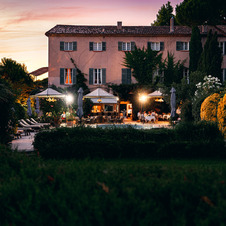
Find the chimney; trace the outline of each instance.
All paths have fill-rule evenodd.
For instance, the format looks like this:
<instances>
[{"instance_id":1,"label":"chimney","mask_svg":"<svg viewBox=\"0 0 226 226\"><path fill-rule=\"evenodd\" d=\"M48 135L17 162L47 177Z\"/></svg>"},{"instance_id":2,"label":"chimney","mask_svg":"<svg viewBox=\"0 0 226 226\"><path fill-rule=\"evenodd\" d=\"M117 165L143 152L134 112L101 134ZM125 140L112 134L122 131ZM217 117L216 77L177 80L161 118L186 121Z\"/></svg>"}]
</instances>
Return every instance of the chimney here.
<instances>
[{"instance_id":1,"label":"chimney","mask_svg":"<svg viewBox=\"0 0 226 226\"><path fill-rule=\"evenodd\" d=\"M120 30L122 29L122 21L118 21L117 24L117 29Z\"/></svg>"},{"instance_id":2,"label":"chimney","mask_svg":"<svg viewBox=\"0 0 226 226\"><path fill-rule=\"evenodd\" d=\"M170 32L174 32L174 17L171 17L170 22Z\"/></svg>"}]
</instances>

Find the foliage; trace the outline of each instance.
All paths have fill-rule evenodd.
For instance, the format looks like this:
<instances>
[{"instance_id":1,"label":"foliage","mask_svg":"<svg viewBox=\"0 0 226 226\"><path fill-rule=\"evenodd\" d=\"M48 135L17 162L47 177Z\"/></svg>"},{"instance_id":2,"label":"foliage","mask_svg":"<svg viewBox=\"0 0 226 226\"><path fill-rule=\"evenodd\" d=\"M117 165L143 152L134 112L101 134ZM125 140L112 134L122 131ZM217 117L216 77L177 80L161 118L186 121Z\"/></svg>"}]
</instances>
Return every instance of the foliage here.
<instances>
[{"instance_id":1,"label":"foliage","mask_svg":"<svg viewBox=\"0 0 226 226\"><path fill-rule=\"evenodd\" d=\"M93 105L93 103L91 99L87 98L85 99L84 100L83 105L84 117L87 117L91 112Z\"/></svg>"},{"instance_id":2,"label":"foliage","mask_svg":"<svg viewBox=\"0 0 226 226\"><path fill-rule=\"evenodd\" d=\"M189 82L190 80L189 84L195 87L193 87L194 90L195 88L194 93L197 87L196 86L196 84L197 84L201 82L203 82L203 80L206 75L204 72L197 71L191 72L189 75Z\"/></svg>"},{"instance_id":3,"label":"foliage","mask_svg":"<svg viewBox=\"0 0 226 226\"><path fill-rule=\"evenodd\" d=\"M167 3L162 5L161 9L158 11L157 18L151 25L154 26L169 26L170 24L170 20L173 16L174 18L173 11L173 7L172 7L170 2L168 1Z\"/></svg>"},{"instance_id":4,"label":"foliage","mask_svg":"<svg viewBox=\"0 0 226 226\"><path fill-rule=\"evenodd\" d=\"M149 47L146 49L142 48L144 49L137 48L135 45L135 50L130 52L125 52L124 62L124 66L133 70L133 75L137 82L144 85L151 84L153 83L153 74L156 69L160 69L161 71L162 65L161 61L162 59L162 53L157 52L159 51L154 51Z\"/></svg>"},{"instance_id":5,"label":"foliage","mask_svg":"<svg viewBox=\"0 0 226 226\"><path fill-rule=\"evenodd\" d=\"M190 26L194 25L195 26L206 23L216 25L221 24L225 24L226 13L226 9L224 0L184 0L183 2L176 6L176 15L177 21L181 24L185 25Z\"/></svg>"},{"instance_id":6,"label":"foliage","mask_svg":"<svg viewBox=\"0 0 226 226\"><path fill-rule=\"evenodd\" d=\"M17 62L11 59L3 58L1 61L0 66L2 70L0 72L0 77L5 80L11 85L12 89L12 90L16 95L16 102L17 102L23 105L26 105L27 99L31 90L34 88L33 81L30 76L29 76L25 65L17 63Z\"/></svg>"},{"instance_id":7,"label":"foliage","mask_svg":"<svg viewBox=\"0 0 226 226\"><path fill-rule=\"evenodd\" d=\"M10 88L10 87L5 84L1 83L1 78L0 80L0 125L0 143L5 144L6 144L12 140L11 134L15 133L14 132L15 123L15 115L13 109L15 98Z\"/></svg>"},{"instance_id":8,"label":"foliage","mask_svg":"<svg viewBox=\"0 0 226 226\"><path fill-rule=\"evenodd\" d=\"M203 102L201 106L200 115L201 120L203 120L217 122L217 113L218 103L220 99L220 94L216 93L214 93L206 98Z\"/></svg>"},{"instance_id":9,"label":"foliage","mask_svg":"<svg viewBox=\"0 0 226 226\"><path fill-rule=\"evenodd\" d=\"M218 104L217 114L218 124L220 130L224 135L226 138L226 96L225 92L223 96L220 100Z\"/></svg>"},{"instance_id":10,"label":"foliage","mask_svg":"<svg viewBox=\"0 0 226 226\"><path fill-rule=\"evenodd\" d=\"M195 27L192 27L192 33L189 45L189 71L190 73L196 71L198 66L198 64L202 51L202 46L200 32L198 27L197 26L193 26Z\"/></svg>"},{"instance_id":11,"label":"foliage","mask_svg":"<svg viewBox=\"0 0 226 226\"><path fill-rule=\"evenodd\" d=\"M89 158L104 158L108 159L127 158L160 158L171 157L175 158L198 157L210 157L225 156L224 139L222 135L215 124L209 123L202 123L194 124L189 122L189 123L176 126L175 129L163 129L141 130L131 128L121 129L113 127L108 129L80 127L72 128L62 128L52 131L46 131L38 133L35 138L34 145L35 149L38 150L43 158L68 159L74 158L78 159Z\"/></svg>"},{"instance_id":12,"label":"foliage","mask_svg":"<svg viewBox=\"0 0 226 226\"><path fill-rule=\"evenodd\" d=\"M183 72L184 66L185 61L180 62L182 61L175 62L175 60L174 55L169 52L168 51L167 57L164 61L164 83L166 86L170 86L173 82L177 83L181 83L180 82L183 77Z\"/></svg>"},{"instance_id":13,"label":"foliage","mask_svg":"<svg viewBox=\"0 0 226 226\"><path fill-rule=\"evenodd\" d=\"M141 225L167 225L171 224L186 225L211 225L214 221L214 225L224 225L225 219L225 201L226 191L225 186L226 168L223 161L205 161L201 160L185 161L172 160L156 161L145 160L135 161L94 161L86 160L80 161L76 160L64 161L46 161L42 159L11 152L0 146L0 203L0 225L116 225L120 226Z\"/></svg>"},{"instance_id":14,"label":"foliage","mask_svg":"<svg viewBox=\"0 0 226 226\"><path fill-rule=\"evenodd\" d=\"M191 100L187 99L183 102L181 109L181 116L180 116L182 121L185 122L189 122L193 121L192 110L192 104Z\"/></svg>"},{"instance_id":15,"label":"foliage","mask_svg":"<svg viewBox=\"0 0 226 226\"><path fill-rule=\"evenodd\" d=\"M222 52L219 46L219 44L217 40L217 33L212 34L212 30L210 30L208 34L206 43L205 43L203 51L201 55L198 67L198 70L211 75L219 78L220 80L222 76L221 66L222 62Z\"/></svg>"}]
</instances>

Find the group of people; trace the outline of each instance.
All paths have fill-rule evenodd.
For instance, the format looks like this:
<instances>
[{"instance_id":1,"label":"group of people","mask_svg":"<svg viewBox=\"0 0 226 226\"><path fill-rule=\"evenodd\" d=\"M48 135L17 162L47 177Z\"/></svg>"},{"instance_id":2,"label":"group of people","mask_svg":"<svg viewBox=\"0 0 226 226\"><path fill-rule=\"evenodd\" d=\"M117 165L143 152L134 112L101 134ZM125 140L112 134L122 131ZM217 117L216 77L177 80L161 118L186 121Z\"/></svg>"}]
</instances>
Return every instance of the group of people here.
<instances>
[{"instance_id":1,"label":"group of people","mask_svg":"<svg viewBox=\"0 0 226 226\"><path fill-rule=\"evenodd\" d=\"M144 122L142 123L151 121L155 122L157 118L158 114L154 111L150 111L148 112L144 111L144 112L139 111L137 114L138 120L140 120L140 122Z\"/></svg>"}]
</instances>

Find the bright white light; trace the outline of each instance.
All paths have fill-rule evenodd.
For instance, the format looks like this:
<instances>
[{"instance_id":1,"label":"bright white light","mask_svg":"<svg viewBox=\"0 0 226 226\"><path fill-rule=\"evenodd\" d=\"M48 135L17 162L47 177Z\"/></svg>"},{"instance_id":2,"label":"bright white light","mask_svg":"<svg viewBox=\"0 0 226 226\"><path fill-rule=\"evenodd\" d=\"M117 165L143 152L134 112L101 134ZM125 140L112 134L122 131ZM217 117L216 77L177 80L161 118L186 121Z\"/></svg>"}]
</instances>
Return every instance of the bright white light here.
<instances>
[{"instance_id":1,"label":"bright white light","mask_svg":"<svg viewBox=\"0 0 226 226\"><path fill-rule=\"evenodd\" d=\"M73 95L70 95L70 94L66 96L66 100L67 104L71 104L72 103L74 99Z\"/></svg>"},{"instance_id":2,"label":"bright white light","mask_svg":"<svg viewBox=\"0 0 226 226\"><path fill-rule=\"evenodd\" d=\"M142 102L146 102L147 98L147 95L143 94L139 97L139 100Z\"/></svg>"}]
</instances>

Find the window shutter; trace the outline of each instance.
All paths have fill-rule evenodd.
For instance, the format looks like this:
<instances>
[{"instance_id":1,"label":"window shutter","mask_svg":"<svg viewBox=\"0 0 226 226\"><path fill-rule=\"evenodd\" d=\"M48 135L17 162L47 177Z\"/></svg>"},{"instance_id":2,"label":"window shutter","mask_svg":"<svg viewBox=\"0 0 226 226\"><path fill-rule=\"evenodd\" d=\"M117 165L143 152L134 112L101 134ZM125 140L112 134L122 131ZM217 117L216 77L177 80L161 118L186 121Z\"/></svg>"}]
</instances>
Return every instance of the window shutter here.
<instances>
[{"instance_id":1,"label":"window shutter","mask_svg":"<svg viewBox=\"0 0 226 226\"><path fill-rule=\"evenodd\" d=\"M72 70L72 84L76 84L77 82L77 70L78 69L74 68Z\"/></svg>"},{"instance_id":2,"label":"window shutter","mask_svg":"<svg viewBox=\"0 0 226 226\"><path fill-rule=\"evenodd\" d=\"M106 51L106 42L102 42L102 51Z\"/></svg>"},{"instance_id":3,"label":"window shutter","mask_svg":"<svg viewBox=\"0 0 226 226\"><path fill-rule=\"evenodd\" d=\"M64 51L64 42L61 41L60 44L60 51Z\"/></svg>"},{"instance_id":4,"label":"window shutter","mask_svg":"<svg viewBox=\"0 0 226 226\"><path fill-rule=\"evenodd\" d=\"M131 69L127 69L127 84L131 84Z\"/></svg>"},{"instance_id":5,"label":"window shutter","mask_svg":"<svg viewBox=\"0 0 226 226\"><path fill-rule=\"evenodd\" d=\"M92 51L93 51L93 42L89 42L89 50Z\"/></svg>"},{"instance_id":6,"label":"window shutter","mask_svg":"<svg viewBox=\"0 0 226 226\"><path fill-rule=\"evenodd\" d=\"M160 42L160 51L163 51L164 49L164 42Z\"/></svg>"},{"instance_id":7,"label":"window shutter","mask_svg":"<svg viewBox=\"0 0 226 226\"><path fill-rule=\"evenodd\" d=\"M89 84L92 85L93 83L93 68L90 68L89 71Z\"/></svg>"},{"instance_id":8,"label":"window shutter","mask_svg":"<svg viewBox=\"0 0 226 226\"><path fill-rule=\"evenodd\" d=\"M147 48L150 48L151 50L151 42L147 42Z\"/></svg>"},{"instance_id":9,"label":"window shutter","mask_svg":"<svg viewBox=\"0 0 226 226\"><path fill-rule=\"evenodd\" d=\"M127 84L127 69L124 69L123 67L122 72L122 84Z\"/></svg>"},{"instance_id":10,"label":"window shutter","mask_svg":"<svg viewBox=\"0 0 226 226\"><path fill-rule=\"evenodd\" d=\"M103 68L102 71L102 84L106 84L106 68Z\"/></svg>"},{"instance_id":11,"label":"window shutter","mask_svg":"<svg viewBox=\"0 0 226 226\"><path fill-rule=\"evenodd\" d=\"M182 44L183 46L182 42L176 42L176 50L179 50L177 51L182 50Z\"/></svg>"},{"instance_id":12,"label":"window shutter","mask_svg":"<svg viewBox=\"0 0 226 226\"><path fill-rule=\"evenodd\" d=\"M77 51L77 42L73 42L73 51Z\"/></svg>"},{"instance_id":13,"label":"window shutter","mask_svg":"<svg viewBox=\"0 0 226 226\"><path fill-rule=\"evenodd\" d=\"M131 51L134 51L135 49L135 42L131 42Z\"/></svg>"},{"instance_id":14,"label":"window shutter","mask_svg":"<svg viewBox=\"0 0 226 226\"><path fill-rule=\"evenodd\" d=\"M64 85L64 73L65 69L64 68L60 68L60 84L63 85Z\"/></svg>"},{"instance_id":15,"label":"window shutter","mask_svg":"<svg viewBox=\"0 0 226 226\"><path fill-rule=\"evenodd\" d=\"M118 51L122 51L122 42L118 42Z\"/></svg>"}]
</instances>

